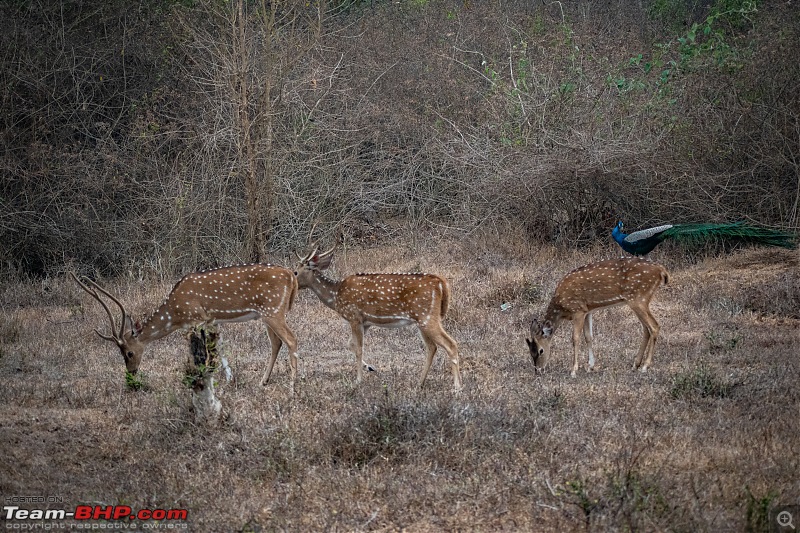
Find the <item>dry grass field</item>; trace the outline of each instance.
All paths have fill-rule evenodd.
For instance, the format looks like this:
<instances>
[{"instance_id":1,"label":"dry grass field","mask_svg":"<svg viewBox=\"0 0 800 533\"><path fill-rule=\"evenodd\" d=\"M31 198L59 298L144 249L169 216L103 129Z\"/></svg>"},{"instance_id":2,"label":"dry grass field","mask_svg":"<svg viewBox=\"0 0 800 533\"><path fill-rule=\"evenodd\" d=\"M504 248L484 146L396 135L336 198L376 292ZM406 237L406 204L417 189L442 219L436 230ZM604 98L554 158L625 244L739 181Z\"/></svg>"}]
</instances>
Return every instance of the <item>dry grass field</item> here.
<instances>
[{"instance_id":1,"label":"dry grass field","mask_svg":"<svg viewBox=\"0 0 800 533\"><path fill-rule=\"evenodd\" d=\"M648 373L630 372L641 334L637 318L625 307L596 313L595 340L599 371L569 376L571 344L568 325L558 331L548 371L536 376L524 340L530 318L544 309L557 281L573 267L621 253L612 243L592 250L568 251L484 239L339 250L333 269L339 276L361 271L432 271L449 277L454 297L445 326L461 347L464 391L454 395L450 373L439 353L423 390L415 388L424 358L422 343L414 329L368 331L364 358L378 369L357 386L347 324L304 290L288 320L300 342L300 376L295 397L288 397L288 358L283 350L269 385L258 385L270 347L262 322L221 326L221 333L236 379L218 389L228 419L218 430L195 425L190 392L180 383L188 344L177 333L150 346L143 359L146 389L128 391L118 350L91 332L107 323L103 310L66 277L2 284L0 319L0 496L38 495L64 498L50 507L71 510L81 504L188 510L188 529L194 531L629 531L768 531L768 510L800 501L800 282L797 251L749 249L689 261L674 251L657 249L651 257L669 267L672 281L655 295L652 308L663 329ZM135 315L144 315L160 303L176 279L107 282Z\"/></svg>"}]
</instances>

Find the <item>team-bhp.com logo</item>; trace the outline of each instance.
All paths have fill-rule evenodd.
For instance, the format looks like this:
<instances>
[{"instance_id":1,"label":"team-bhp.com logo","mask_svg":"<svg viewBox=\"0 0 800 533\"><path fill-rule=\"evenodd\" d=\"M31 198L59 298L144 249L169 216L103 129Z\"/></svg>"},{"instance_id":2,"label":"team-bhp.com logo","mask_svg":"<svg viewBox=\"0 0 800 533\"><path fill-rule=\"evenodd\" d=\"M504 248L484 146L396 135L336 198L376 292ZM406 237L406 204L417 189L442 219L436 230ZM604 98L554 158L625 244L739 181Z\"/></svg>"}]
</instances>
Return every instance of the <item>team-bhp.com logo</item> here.
<instances>
[{"instance_id":1,"label":"team-bhp.com logo","mask_svg":"<svg viewBox=\"0 0 800 533\"><path fill-rule=\"evenodd\" d=\"M60 509L23 509L18 506L6 505L3 509L3 517L6 521L6 529L27 530L76 529L138 529L162 529L166 527L173 529L184 527L189 513L186 509L142 509L135 512L130 506L120 505L116 506L78 505L73 512ZM64 522L68 520L73 521L70 525ZM106 521L111 523L100 522L96 521Z\"/></svg>"}]
</instances>

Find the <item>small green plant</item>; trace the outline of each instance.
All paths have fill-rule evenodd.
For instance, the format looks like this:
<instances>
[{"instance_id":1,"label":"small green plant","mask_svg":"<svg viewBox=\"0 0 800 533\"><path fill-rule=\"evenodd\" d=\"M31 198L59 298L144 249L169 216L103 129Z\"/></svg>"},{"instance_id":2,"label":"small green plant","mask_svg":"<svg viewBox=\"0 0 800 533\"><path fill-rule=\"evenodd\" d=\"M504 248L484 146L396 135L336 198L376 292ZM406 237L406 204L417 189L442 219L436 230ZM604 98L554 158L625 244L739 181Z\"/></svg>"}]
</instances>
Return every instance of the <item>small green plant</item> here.
<instances>
[{"instance_id":1,"label":"small green plant","mask_svg":"<svg viewBox=\"0 0 800 533\"><path fill-rule=\"evenodd\" d=\"M537 411L555 411L565 406L565 402L564 397L560 390L556 389L550 394L541 397L538 402L538 407Z\"/></svg>"},{"instance_id":2,"label":"small green plant","mask_svg":"<svg viewBox=\"0 0 800 533\"><path fill-rule=\"evenodd\" d=\"M558 91L560 95L565 97L570 95L574 93L578 86L573 82L563 82L559 87L559 91Z\"/></svg>"},{"instance_id":3,"label":"small green plant","mask_svg":"<svg viewBox=\"0 0 800 533\"><path fill-rule=\"evenodd\" d=\"M206 375L209 369L205 364L201 364L199 365L193 365L192 368L187 368L182 379L182 384L188 388L194 389Z\"/></svg>"},{"instance_id":4,"label":"small green plant","mask_svg":"<svg viewBox=\"0 0 800 533\"><path fill-rule=\"evenodd\" d=\"M631 517L644 514L662 516L669 512L669 506L658 485L645 478L636 470L628 470L609 476L609 484L611 493L620 506L620 511Z\"/></svg>"},{"instance_id":5,"label":"small green plant","mask_svg":"<svg viewBox=\"0 0 800 533\"><path fill-rule=\"evenodd\" d=\"M141 372L133 373L126 371L125 378L126 388L131 391L137 391L146 390L146 385L144 381L144 377Z\"/></svg>"},{"instance_id":6,"label":"small green plant","mask_svg":"<svg viewBox=\"0 0 800 533\"><path fill-rule=\"evenodd\" d=\"M673 378L670 393L673 398L678 399L687 399L692 397L711 398L724 398L730 395L731 385L722 380L710 369L706 365L701 365L689 371L679 373Z\"/></svg>"},{"instance_id":7,"label":"small green plant","mask_svg":"<svg viewBox=\"0 0 800 533\"><path fill-rule=\"evenodd\" d=\"M533 303L538 302L542 299L543 295L542 287L531 281L527 281L524 285L522 293L522 299L527 302Z\"/></svg>"},{"instance_id":8,"label":"small green plant","mask_svg":"<svg viewBox=\"0 0 800 533\"><path fill-rule=\"evenodd\" d=\"M746 516L746 531L754 533L758 533L771 531L770 524L770 506L777 496L777 494L771 491L761 498L754 496L749 487L745 487L747 503Z\"/></svg>"},{"instance_id":9,"label":"small green plant","mask_svg":"<svg viewBox=\"0 0 800 533\"><path fill-rule=\"evenodd\" d=\"M709 345L709 353L721 352L725 353L733 351L739 344L741 340L741 336L737 333L733 334L732 336L724 335L721 333L713 331L707 331L704 336Z\"/></svg>"},{"instance_id":10,"label":"small green plant","mask_svg":"<svg viewBox=\"0 0 800 533\"><path fill-rule=\"evenodd\" d=\"M580 507L584 514L587 525L590 520L591 513L597 508L599 501L590 497L588 493L587 487L584 481L579 478L574 480L566 482L569 493L576 497L576 504Z\"/></svg>"}]
</instances>

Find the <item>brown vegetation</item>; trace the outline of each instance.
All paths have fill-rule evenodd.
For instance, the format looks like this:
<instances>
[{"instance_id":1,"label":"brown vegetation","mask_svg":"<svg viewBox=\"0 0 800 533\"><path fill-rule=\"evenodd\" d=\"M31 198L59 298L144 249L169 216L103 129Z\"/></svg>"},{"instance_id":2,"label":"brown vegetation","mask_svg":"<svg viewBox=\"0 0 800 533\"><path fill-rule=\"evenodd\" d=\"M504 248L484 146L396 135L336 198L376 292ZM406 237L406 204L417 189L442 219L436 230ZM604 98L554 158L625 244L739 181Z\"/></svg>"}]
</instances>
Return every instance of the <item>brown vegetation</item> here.
<instances>
[{"instance_id":1,"label":"brown vegetation","mask_svg":"<svg viewBox=\"0 0 800 533\"><path fill-rule=\"evenodd\" d=\"M3 2L0 6L0 85L0 253L5 268L39 275L62 272L66 262L103 275L158 272L165 275L263 258L266 251L289 251L314 223L351 241L380 242L411 232L419 237L449 228L472 234L484 227L521 227L535 242L591 243L604 238L618 217L634 228L669 222L748 220L797 232L799 219L800 80L800 10L782 0L566 2L340 1L323 4L301 0L275 2L160 0L137 2L91 0L84 2Z\"/></svg>"},{"instance_id":2,"label":"brown vegetation","mask_svg":"<svg viewBox=\"0 0 800 533\"><path fill-rule=\"evenodd\" d=\"M145 390L126 391L120 355L90 331L107 318L67 277L4 285L0 316L1 444L0 491L3 495L41 494L63 496L65 509L84 502L125 503L135 507L188 508L191 530L324 530L347 531L388 530L650 530L705 531L762 530L769 507L799 501L800 424L797 417L800 289L797 252L752 249L691 264L674 256L658 257L672 271L671 283L657 294L651 308L663 327L651 369L644 374L629 371L641 327L630 311L598 311L594 329L599 371L570 378L570 339L563 331L556 339L553 359L543 376L535 373L523 339L530 315L542 311L560 277L579 264L619 254L611 244L582 253L511 242L473 254L476 242L447 239L416 250L411 243L348 251L337 259L337 272L415 270L437 271L450 279L454 295L447 327L461 347L465 390L454 395L444 358L438 356L424 389L416 389L422 352L414 330L370 330L366 338L371 363L379 369L357 387L346 322L308 293L302 293L288 320L300 339L300 380L291 399L285 351L269 385L261 387L258 380L270 348L261 324L222 325L220 331L236 380L217 391L228 417L220 429L210 430L194 425L189 390L180 385L189 343L175 335L154 344L144 359ZM171 286L169 281L121 282L113 288L134 313L149 312Z\"/></svg>"}]
</instances>

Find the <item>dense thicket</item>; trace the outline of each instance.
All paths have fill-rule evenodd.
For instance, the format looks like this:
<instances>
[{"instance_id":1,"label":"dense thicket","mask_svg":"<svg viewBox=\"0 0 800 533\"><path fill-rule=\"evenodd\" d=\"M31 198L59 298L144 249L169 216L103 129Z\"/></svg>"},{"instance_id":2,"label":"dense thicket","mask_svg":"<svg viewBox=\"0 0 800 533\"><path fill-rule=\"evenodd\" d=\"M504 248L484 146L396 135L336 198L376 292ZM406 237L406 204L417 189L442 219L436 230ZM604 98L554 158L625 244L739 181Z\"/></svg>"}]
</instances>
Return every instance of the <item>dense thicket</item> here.
<instances>
[{"instance_id":1,"label":"dense thicket","mask_svg":"<svg viewBox=\"0 0 800 533\"><path fill-rule=\"evenodd\" d=\"M797 231L800 190L800 12L788 2L743 0L638 0L607 2L466 2L430 0L318 3L299 1L38 1L0 2L0 137L0 251L6 267L44 274L79 265L107 273L182 270L256 258L303 243L312 224L327 238L386 239L408 231L422 233L448 228L465 233L513 225L523 227L531 239L583 242L605 237L617 217L632 227L654 223L743 219Z\"/></svg>"}]
</instances>

